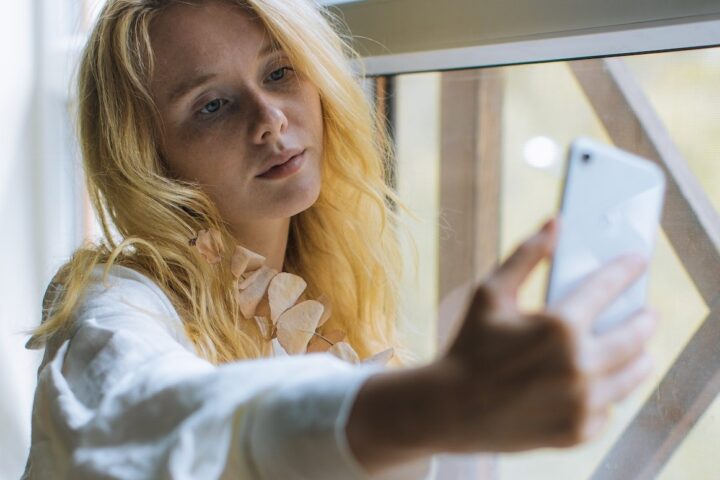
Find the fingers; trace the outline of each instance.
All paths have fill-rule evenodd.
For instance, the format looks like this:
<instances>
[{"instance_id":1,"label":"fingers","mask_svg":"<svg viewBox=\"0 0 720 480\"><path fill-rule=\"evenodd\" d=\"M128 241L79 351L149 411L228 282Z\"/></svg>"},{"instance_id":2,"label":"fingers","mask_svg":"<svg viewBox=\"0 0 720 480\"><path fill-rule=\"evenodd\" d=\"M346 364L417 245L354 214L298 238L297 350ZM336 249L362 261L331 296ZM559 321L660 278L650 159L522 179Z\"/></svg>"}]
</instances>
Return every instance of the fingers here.
<instances>
[{"instance_id":1,"label":"fingers","mask_svg":"<svg viewBox=\"0 0 720 480\"><path fill-rule=\"evenodd\" d=\"M591 375L600 375L609 374L623 367L642 352L647 342L654 333L659 322L659 315L656 311L649 309L644 309L623 324L591 340L588 353L585 368Z\"/></svg>"},{"instance_id":2,"label":"fingers","mask_svg":"<svg viewBox=\"0 0 720 480\"><path fill-rule=\"evenodd\" d=\"M559 219L555 217L547 221L539 231L520 245L500 266L489 279L488 283L499 292L506 292L514 296L525 279L540 261L551 255L555 247L559 225Z\"/></svg>"},{"instance_id":3,"label":"fingers","mask_svg":"<svg viewBox=\"0 0 720 480\"><path fill-rule=\"evenodd\" d=\"M653 366L652 356L643 352L623 368L613 374L598 378L575 382L570 394L568 408L564 408L558 411L567 413L559 418L559 428L553 446L572 446L596 438L605 430L608 422L609 412L613 405L627 398L652 372Z\"/></svg>"},{"instance_id":4,"label":"fingers","mask_svg":"<svg viewBox=\"0 0 720 480\"><path fill-rule=\"evenodd\" d=\"M643 309L623 324L599 336L590 335L579 332L574 333L578 348L574 349L577 368L572 376L570 393L571 407L567 409L571 416L566 428L561 434L559 441L562 445L573 445L590 440L600 435L607 425L607 414L612 405L625 399L644 382L653 370L653 359L644 348L656 329L659 322L659 315L654 309Z\"/></svg>"},{"instance_id":5,"label":"fingers","mask_svg":"<svg viewBox=\"0 0 720 480\"><path fill-rule=\"evenodd\" d=\"M640 385L649 375L652 371L654 364L652 357L647 353L642 353L623 369L594 383L589 396L589 409L592 411L601 411L607 409L611 404L622 401Z\"/></svg>"},{"instance_id":6,"label":"fingers","mask_svg":"<svg viewBox=\"0 0 720 480\"><path fill-rule=\"evenodd\" d=\"M578 326L587 328L606 307L618 296L638 279L647 267L647 261L642 257L636 254L628 254L617 258L602 267L592 274L582 284L566 297L559 302L554 309L558 311L562 316L578 323Z\"/></svg>"},{"instance_id":7,"label":"fingers","mask_svg":"<svg viewBox=\"0 0 720 480\"><path fill-rule=\"evenodd\" d=\"M646 343L653 334L659 321L659 315L655 310L645 309L624 324L602 335L594 341L593 346L594 354L597 359L593 373L599 377L593 384L590 396L590 410L597 410L607 408L609 404L621 401L629 395L651 372L653 365L652 357L645 351Z\"/></svg>"},{"instance_id":8,"label":"fingers","mask_svg":"<svg viewBox=\"0 0 720 480\"><path fill-rule=\"evenodd\" d=\"M651 373L653 366L652 357L644 352L618 372L593 381L576 383L574 398L574 405L568 409L570 416L562 420L561 424L563 428L559 430L554 446L572 446L596 438L605 430L612 405L623 400L633 392Z\"/></svg>"}]
</instances>

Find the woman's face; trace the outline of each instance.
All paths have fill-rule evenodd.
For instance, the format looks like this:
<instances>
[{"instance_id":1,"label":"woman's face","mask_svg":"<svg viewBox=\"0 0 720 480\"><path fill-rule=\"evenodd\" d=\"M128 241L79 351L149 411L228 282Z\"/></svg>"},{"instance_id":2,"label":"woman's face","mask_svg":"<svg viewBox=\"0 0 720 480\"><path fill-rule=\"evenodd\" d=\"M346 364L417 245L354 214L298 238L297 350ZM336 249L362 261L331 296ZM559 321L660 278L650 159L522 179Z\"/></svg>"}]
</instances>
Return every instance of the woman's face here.
<instances>
[{"instance_id":1,"label":"woman's face","mask_svg":"<svg viewBox=\"0 0 720 480\"><path fill-rule=\"evenodd\" d=\"M221 1L208 1L199 6L176 5L163 12L154 20L151 30L151 41L156 61L151 90L159 110L164 129L159 148L171 175L180 179L198 182L216 204L225 220L233 229L260 220L289 217L311 206L319 196L323 135L322 110L318 91L309 81L290 69L290 63L282 51L272 51L269 37L259 20L240 8ZM297 151L305 152L284 166L273 169L270 174L261 176L272 164L280 162Z\"/></svg>"}]
</instances>

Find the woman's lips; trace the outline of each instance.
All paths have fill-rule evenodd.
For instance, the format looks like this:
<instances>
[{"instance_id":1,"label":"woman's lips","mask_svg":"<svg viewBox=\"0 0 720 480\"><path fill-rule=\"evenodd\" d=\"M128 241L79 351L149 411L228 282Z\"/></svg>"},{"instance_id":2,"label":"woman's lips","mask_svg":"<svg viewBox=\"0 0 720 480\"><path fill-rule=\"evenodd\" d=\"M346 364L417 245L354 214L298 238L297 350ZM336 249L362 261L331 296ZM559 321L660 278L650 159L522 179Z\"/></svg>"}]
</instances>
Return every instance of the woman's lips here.
<instances>
[{"instance_id":1,"label":"woman's lips","mask_svg":"<svg viewBox=\"0 0 720 480\"><path fill-rule=\"evenodd\" d=\"M267 179L275 179L284 178L298 171L304 163L305 157L304 158L305 150L302 152L292 157L284 163L273 167L266 172L258 176L258 178Z\"/></svg>"}]
</instances>

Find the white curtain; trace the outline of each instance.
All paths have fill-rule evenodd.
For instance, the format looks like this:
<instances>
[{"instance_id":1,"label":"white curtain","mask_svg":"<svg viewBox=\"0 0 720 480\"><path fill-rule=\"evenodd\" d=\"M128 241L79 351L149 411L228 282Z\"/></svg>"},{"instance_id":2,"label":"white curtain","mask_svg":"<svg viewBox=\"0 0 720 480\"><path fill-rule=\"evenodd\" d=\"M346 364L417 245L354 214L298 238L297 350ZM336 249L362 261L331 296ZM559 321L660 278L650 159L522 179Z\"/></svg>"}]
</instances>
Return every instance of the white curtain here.
<instances>
[{"instance_id":1,"label":"white curtain","mask_svg":"<svg viewBox=\"0 0 720 480\"><path fill-rule=\"evenodd\" d=\"M30 417L38 354L24 349L25 336L20 333L36 324L39 317L43 266L38 264L44 256L38 251L42 242L38 242L37 161L34 121L36 106L34 102L36 88L35 79L34 2L3 2L0 18L0 62L3 72L0 76L0 103L2 110L0 117L0 217L2 224L0 249L0 393L0 478L18 478L23 469L30 437Z\"/></svg>"},{"instance_id":2,"label":"white curtain","mask_svg":"<svg viewBox=\"0 0 720 480\"><path fill-rule=\"evenodd\" d=\"M23 470L30 440L31 413L37 367L42 352L29 351L24 348L28 330L37 325L40 319L42 293L56 269L67 259L82 237L81 180L67 106L71 97L69 85L82 38L78 22L83 3L79 0L4 1L0 13L0 107L0 222L0 417L0 479L18 478Z\"/></svg>"}]
</instances>

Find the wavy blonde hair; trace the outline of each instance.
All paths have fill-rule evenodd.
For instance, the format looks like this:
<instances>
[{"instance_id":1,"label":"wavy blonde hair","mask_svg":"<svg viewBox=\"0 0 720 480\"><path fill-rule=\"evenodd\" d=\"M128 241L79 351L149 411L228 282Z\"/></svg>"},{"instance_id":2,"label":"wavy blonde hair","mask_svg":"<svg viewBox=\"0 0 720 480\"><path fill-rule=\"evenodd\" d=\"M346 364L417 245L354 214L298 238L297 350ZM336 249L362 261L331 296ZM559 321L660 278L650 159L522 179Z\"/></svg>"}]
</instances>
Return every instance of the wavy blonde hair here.
<instances>
[{"instance_id":1,"label":"wavy blonde hair","mask_svg":"<svg viewBox=\"0 0 720 480\"><path fill-rule=\"evenodd\" d=\"M233 241L215 206L198 185L169 177L158 150L159 116L148 86L154 69L149 30L152 21L164 8L177 3L196 4L201 2L184 0L108 0L83 52L78 79L78 131L89 195L103 231L101 242L80 248L58 272L51 285L60 285L62 294L35 333L33 343L40 346L54 333L67 327L97 264L104 264L105 279L113 263L129 267L151 277L169 296L199 354L214 363L267 356L268 348L253 322L244 321L233 293L231 274L226 262L210 266L187 243L200 229L215 228L222 232L226 251L232 251ZM389 346L396 347L396 366L414 360L412 352L398 343L397 328L400 280L403 271L398 236L402 224L390 203L410 213L385 182L385 172L393 151L382 119L375 115L351 64L359 59L337 17L309 0L225 0L249 10L260 19L275 42L287 53L295 69L306 76L319 91L323 108L324 142L321 191L318 200L308 209L292 217L284 270L300 275L308 282L307 295L313 299L324 293L332 305L332 316L322 331L340 329L347 332L349 342L362 358Z\"/></svg>"}]
</instances>

